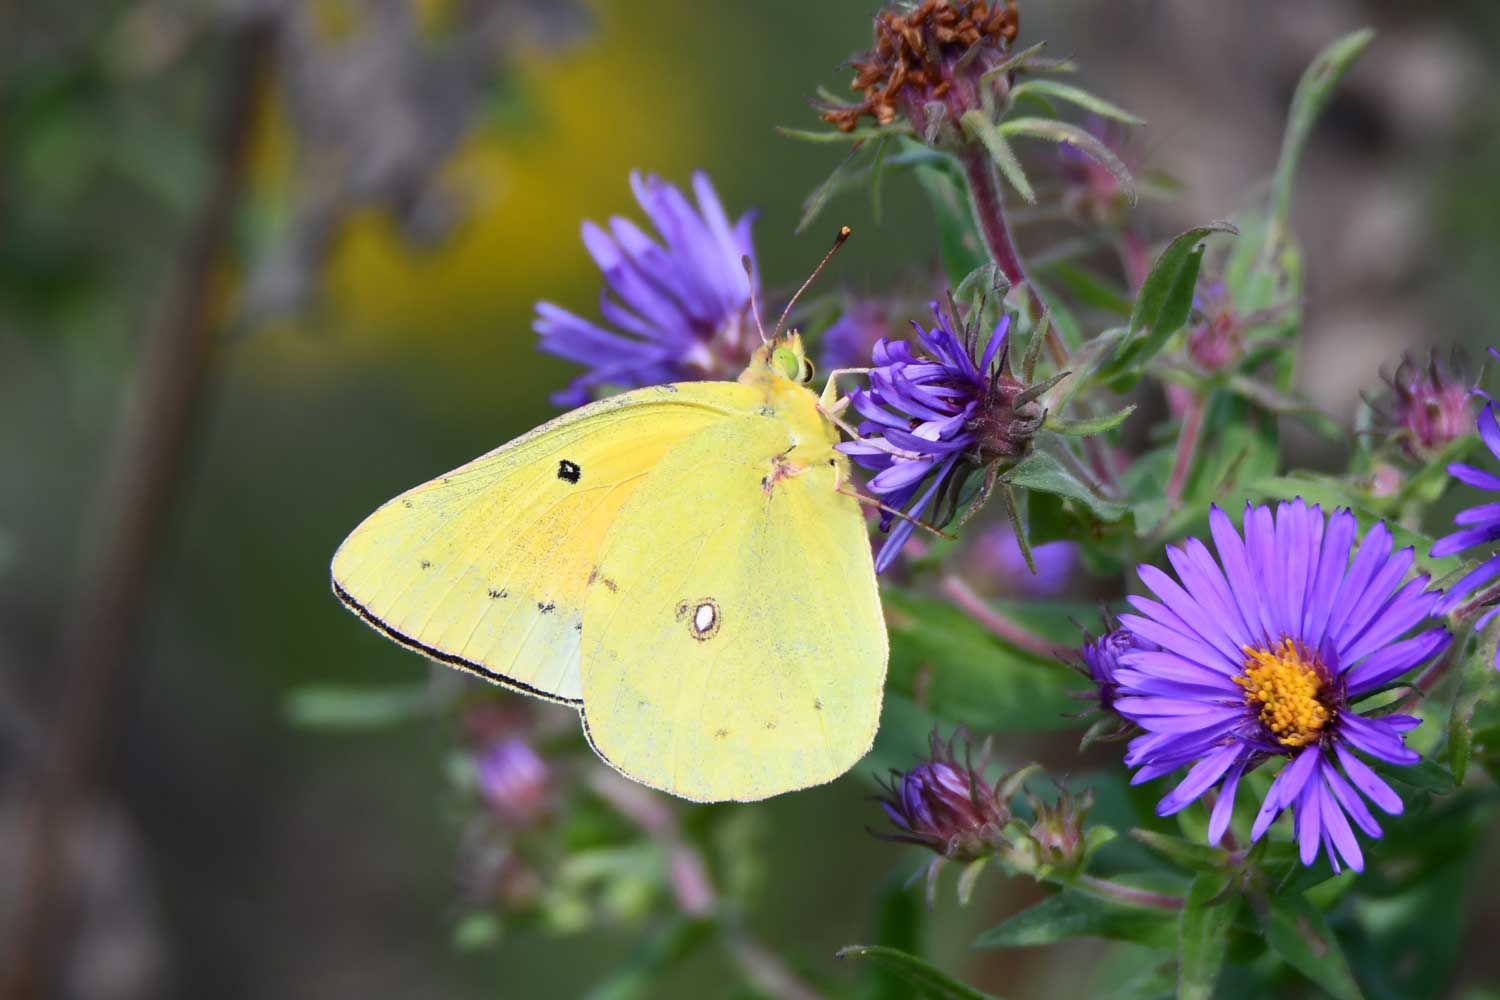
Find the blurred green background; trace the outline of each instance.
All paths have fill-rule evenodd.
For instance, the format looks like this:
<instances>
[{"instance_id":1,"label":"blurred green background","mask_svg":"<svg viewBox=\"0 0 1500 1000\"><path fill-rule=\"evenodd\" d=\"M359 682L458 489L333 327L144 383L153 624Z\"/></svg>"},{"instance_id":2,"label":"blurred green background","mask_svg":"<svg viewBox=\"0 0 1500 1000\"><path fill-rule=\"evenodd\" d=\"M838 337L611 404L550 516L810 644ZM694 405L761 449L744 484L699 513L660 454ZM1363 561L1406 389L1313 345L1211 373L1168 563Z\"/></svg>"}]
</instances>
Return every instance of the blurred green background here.
<instances>
[{"instance_id":1,"label":"blurred green background","mask_svg":"<svg viewBox=\"0 0 1500 1000\"><path fill-rule=\"evenodd\" d=\"M684 183L693 167L707 169L731 213L757 208L756 242L767 289L794 288L843 222L856 231L822 286L868 292L922 279L935 255L932 227L913 183L892 178L878 225L866 197L840 198L806 236L794 235L801 200L835 165L840 148L799 144L775 134L775 125L814 126L813 90L846 85L844 59L869 42L867 0L709 4L653 0L499 4L507 25L474 79L428 88L421 104L391 105L383 74L320 78L389 2L308 4L20 3L0 13L0 539L1 884L16 884L22 792L43 764L78 593L94 571L92 525L108 522L102 483L149 330L169 321L190 228L216 177L209 137L220 82L246 18L268 10L313 48L278 39L277 63L256 90L244 193L213 275L216 352L150 566L146 596L109 699L86 822L99 832L79 862L94 902L69 944L66 995L95 997L578 996L637 945L631 928L560 937L524 931L478 952L454 950L460 817L443 774L455 727L440 719L372 732L328 733L289 725L286 698L299 685L415 682L430 668L346 615L328 591L327 562L341 538L377 504L542 422L570 369L534 351L532 303L545 298L591 316L600 281L577 235L581 220L638 214L626 178L636 167ZM1500 246L1500 105L1493 54L1500 30L1493 4L1278 0L1255 5L1055 0L1022 5L1022 37L1077 58L1089 87L1146 117L1145 158L1185 182L1183 198L1146 216L1156 235L1232 213L1270 170L1291 89L1310 55L1335 35L1369 22L1382 32L1314 141L1298 192L1297 225L1308 246L1310 330L1303 389L1340 417L1404 347L1493 342ZM864 776L762 805L754 858L765 881L748 921L764 941L814 977L845 978L834 949L869 937L872 903L905 855L862 832L879 818ZM1078 996L1097 951L1090 944L1003 953L968 952L972 932L1038 897L1038 889L993 879L967 914L941 901L930 932L935 961L1006 997ZM704 956L670 976L667 996L720 995L726 971ZM356 189L348 177L385 154L417 164L392 188ZM439 34L483 5L431 1L410 8L416 22ZM336 201L335 222L306 238L308 189ZM1069 767L1066 746L1043 741L1006 751L1044 754ZM1054 232L1022 230L1022 251L1039 252ZM1460 964L1469 985L1484 981L1480 956Z\"/></svg>"}]
</instances>

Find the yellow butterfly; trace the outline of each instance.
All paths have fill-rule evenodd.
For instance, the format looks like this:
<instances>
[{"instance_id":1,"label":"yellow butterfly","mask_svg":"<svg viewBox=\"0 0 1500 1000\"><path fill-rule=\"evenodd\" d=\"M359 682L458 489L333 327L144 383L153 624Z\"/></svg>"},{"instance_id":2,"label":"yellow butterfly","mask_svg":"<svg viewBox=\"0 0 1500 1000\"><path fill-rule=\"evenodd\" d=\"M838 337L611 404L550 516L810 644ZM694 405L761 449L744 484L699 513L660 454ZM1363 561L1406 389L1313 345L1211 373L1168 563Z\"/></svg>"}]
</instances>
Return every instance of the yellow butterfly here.
<instances>
[{"instance_id":1,"label":"yellow butterfly","mask_svg":"<svg viewBox=\"0 0 1500 1000\"><path fill-rule=\"evenodd\" d=\"M412 489L378 509L345 540L332 561L333 587L340 600L378 630L425 655L525 693L579 707L590 744L605 761L642 784L698 801L754 800L830 781L852 767L871 747L879 716L889 649L865 522L857 499L837 487L849 478L836 427L806 384L809 366L794 332L762 346L737 382L692 382L639 389L576 409L442 477Z\"/></svg>"}]
</instances>

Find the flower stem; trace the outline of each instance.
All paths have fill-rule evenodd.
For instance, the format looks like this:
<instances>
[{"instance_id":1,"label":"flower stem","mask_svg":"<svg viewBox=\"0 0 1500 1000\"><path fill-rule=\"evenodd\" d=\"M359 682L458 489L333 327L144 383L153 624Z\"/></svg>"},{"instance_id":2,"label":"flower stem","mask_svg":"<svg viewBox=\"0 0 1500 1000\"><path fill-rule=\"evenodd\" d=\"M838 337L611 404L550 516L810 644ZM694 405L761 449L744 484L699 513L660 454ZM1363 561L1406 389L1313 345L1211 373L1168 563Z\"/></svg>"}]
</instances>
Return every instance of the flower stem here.
<instances>
[{"instance_id":1,"label":"flower stem","mask_svg":"<svg viewBox=\"0 0 1500 1000\"><path fill-rule=\"evenodd\" d=\"M971 208L977 227L991 258L1013 287L1027 289L1034 316L1040 315L1042 307L1039 296L1030 284L1005 216L1002 187L998 169L983 146L977 143L969 143L958 149L956 156L966 178ZM1061 368L1070 356L1054 324L1048 324L1046 343L1051 360Z\"/></svg>"},{"instance_id":2,"label":"flower stem","mask_svg":"<svg viewBox=\"0 0 1500 1000\"><path fill-rule=\"evenodd\" d=\"M0 962L0 997L19 1000L47 993L48 958L61 954L60 917L73 905L83 905L68 880L74 827L97 778L97 766L111 739L111 708L131 695L126 687L134 637L148 605L152 572L156 568L176 491L182 480L213 373L224 300L215 279L232 247L234 226L248 174L257 97L270 69L275 39L268 19L248 16L231 40L221 93L214 107L213 182L189 229L168 290L162 321L149 331L116 427L112 464L97 492L88 558L57 671L61 676L61 702L49 727L37 786L26 801L20 834L22 857L14 873L12 918L6 943L8 961Z\"/></svg>"},{"instance_id":3,"label":"flower stem","mask_svg":"<svg viewBox=\"0 0 1500 1000\"><path fill-rule=\"evenodd\" d=\"M1047 640L1031 633L1018 624L997 611L972 590L967 581L953 573L948 573L942 580L941 589L945 596L949 597L959 609L1003 641L1024 651L1048 658L1057 656L1057 647Z\"/></svg>"},{"instance_id":4,"label":"flower stem","mask_svg":"<svg viewBox=\"0 0 1500 1000\"><path fill-rule=\"evenodd\" d=\"M1076 888L1099 898L1132 906L1171 911L1182 910L1183 900L1179 897L1137 888L1087 874L1081 874L1071 884Z\"/></svg>"},{"instance_id":5,"label":"flower stem","mask_svg":"<svg viewBox=\"0 0 1500 1000\"><path fill-rule=\"evenodd\" d=\"M1204 413L1204 404L1201 398L1195 396L1187 405L1178 439L1175 457L1166 493L1168 500L1175 504L1181 497L1200 438Z\"/></svg>"}]
</instances>

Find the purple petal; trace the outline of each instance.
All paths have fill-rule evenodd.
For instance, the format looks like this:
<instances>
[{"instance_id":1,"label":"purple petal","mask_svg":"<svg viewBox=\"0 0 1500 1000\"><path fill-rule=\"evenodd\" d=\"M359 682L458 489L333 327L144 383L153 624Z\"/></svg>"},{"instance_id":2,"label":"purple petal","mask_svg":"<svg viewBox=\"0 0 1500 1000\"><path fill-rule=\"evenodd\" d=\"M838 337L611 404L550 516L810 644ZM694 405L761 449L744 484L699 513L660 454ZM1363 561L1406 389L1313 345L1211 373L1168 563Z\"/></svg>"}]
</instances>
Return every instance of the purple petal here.
<instances>
[{"instance_id":1,"label":"purple petal","mask_svg":"<svg viewBox=\"0 0 1500 1000\"><path fill-rule=\"evenodd\" d=\"M1339 761L1349 779L1366 797L1388 814L1397 815L1403 812L1404 804L1400 798L1371 768L1340 744L1335 743L1335 751Z\"/></svg>"}]
</instances>

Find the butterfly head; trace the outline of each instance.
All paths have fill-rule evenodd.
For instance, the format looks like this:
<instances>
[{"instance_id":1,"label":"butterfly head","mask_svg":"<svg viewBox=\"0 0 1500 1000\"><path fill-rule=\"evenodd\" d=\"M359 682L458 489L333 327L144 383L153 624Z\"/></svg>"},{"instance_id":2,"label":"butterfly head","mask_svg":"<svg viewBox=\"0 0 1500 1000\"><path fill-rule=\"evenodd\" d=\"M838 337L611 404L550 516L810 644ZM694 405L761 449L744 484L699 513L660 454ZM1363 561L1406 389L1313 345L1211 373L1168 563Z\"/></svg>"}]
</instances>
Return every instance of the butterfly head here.
<instances>
[{"instance_id":1,"label":"butterfly head","mask_svg":"<svg viewBox=\"0 0 1500 1000\"><path fill-rule=\"evenodd\" d=\"M772 339L757 349L750 364L741 377L741 382L753 382L773 378L785 379L799 385L811 383L814 373L813 363L807 358L799 332L790 331Z\"/></svg>"}]
</instances>

